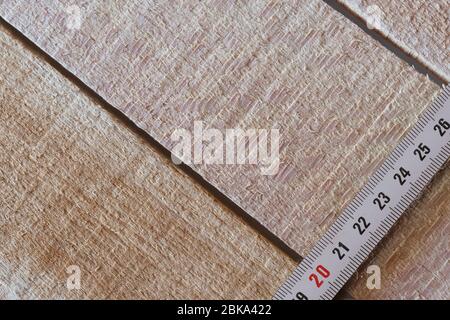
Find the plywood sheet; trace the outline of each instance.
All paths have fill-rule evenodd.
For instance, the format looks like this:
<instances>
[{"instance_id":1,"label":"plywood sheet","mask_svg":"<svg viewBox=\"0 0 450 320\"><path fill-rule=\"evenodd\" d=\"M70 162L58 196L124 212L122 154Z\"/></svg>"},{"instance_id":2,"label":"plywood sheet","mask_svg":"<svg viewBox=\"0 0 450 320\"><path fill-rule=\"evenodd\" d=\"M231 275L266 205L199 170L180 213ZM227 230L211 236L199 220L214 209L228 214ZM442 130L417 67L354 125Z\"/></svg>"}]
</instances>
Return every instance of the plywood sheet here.
<instances>
[{"instance_id":1,"label":"plywood sheet","mask_svg":"<svg viewBox=\"0 0 450 320\"><path fill-rule=\"evenodd\" d=\"M281 163L279 173L273 176L263 176L259 167L244 165L192 165L197 171L301 254L305 254L400 137L440 89L402 62L322 1L303 1L294 2L258 1L234 4L220 1L144 3L129 1L111 1L106 5L99 1L75 1L83 15L79 29L69 25L67 8L75 2L63 1L56 2L44 1L33 2L31 11L27 1L0 1L0 14L33 41L113 105L124 113L169 149L174 145L169 136L178 128L192 129L194 120L202 120L207 126L223 130L230 128L276 128L281 130ZM439 231L435 239L436 243L445 242L445 225L435 224ZM429 283L426 279L418 279L411 288L418 291ZM442 212L428 212L430 221L438 221ZM418 227L420 223L416 218L404 222L412 228ZM389 282L398 281L400 274L391 274L385 288L390 288ZM413 250L425 253L426 247L416 243ZM365 297L370 293L355 290L356 297ZM412 250L405 242L395 242L405 250ZM436 297L445 297L446 292L438 289ZM392 296L402 296L402 292L393 290ZM405 236L403 229L398 232L400 238ZM407 287L413 279L404 279Z\"/></svg>"},{"instance_id":2,"label":"plywood sheet","mask_svg":"<svg viewBox=\"0 0 450 320\"><path fill-rule=\"evenodd\" d=\"M142 139L86 96L47 64L32 54L0 26L0 183L0 299L33 298L202 298L207 299L232 298L269 298L294 266L293 262L232 212L218 202ZM81 289L69 291L65 285L69 276L66 269L72 265L79 266L81 273Z\"/></svg>"},{"instance_id":3,"label":"plywood sheet","mask_svg":"<svg viewBox=\"0 0 450 320\"><path fill-rule=\"evenodd\" d=\"M450 81L450 1L446 0L432 0L397 1L385 0L338 0L366 21L370 27L379 31L407 52L415 57L441 77L448 82Z\"/></svg>"}]
</instances>

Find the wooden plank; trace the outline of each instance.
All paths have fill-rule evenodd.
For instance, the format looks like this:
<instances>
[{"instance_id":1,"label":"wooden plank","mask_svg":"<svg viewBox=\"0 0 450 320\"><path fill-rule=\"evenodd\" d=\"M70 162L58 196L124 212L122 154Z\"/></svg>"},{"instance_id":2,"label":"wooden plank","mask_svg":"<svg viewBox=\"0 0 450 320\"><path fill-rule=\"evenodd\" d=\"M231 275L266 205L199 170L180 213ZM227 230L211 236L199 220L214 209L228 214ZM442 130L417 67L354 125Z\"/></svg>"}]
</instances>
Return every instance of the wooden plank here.
<instances>
[{"instance_id":1,"label":"wooden plank","mask_svg":"<svg viewBox=\"0 0 450 320\"><path fill-rule=\"evenodd\" d=\"M276 128L281 129L282 139L280 171L274 176L263 176L257 166L192 165L196 170L231 199L270 229L300 254L305 254L411 124L415 122L416 117L439 91L438 87L403 63L338 13L319 0L293 2L261 1L233 4L217 1L152 4L122 1L80 3L82 22L79 29L69 28L66 10L73 1L41 1L34 3L31 11L27 1L0 1L0 14L65 67L169 149L175 144L169 139L174 130L181 128L192 129L194 120L202 120L207 126L223 130L236 127L265 129ZM407 284L419 291L428 285L428 280L409 280ZM430 221L439 221L440 212L428 212ZM415 251L426 252L425 245L415 243ZM406 222L413 228L421 224L413 219ZM368 292L355 291L358 297L365 297ZM445 297L448 293L437 290L437 296ZM398 242L401 247L409 250L405 242ZM393 275L389 282L399 280L398 275ZM386 282L384 289L389 291L392 285ZM403 295L402 291L393 291L391 295ZM440 232L436 242L445 240ZM446 225L438 225L439 230L444 230Z\"/></svg>"},{"instance_id":2,"label":"wooden plank","mask_svg":"<svg viewBox=\"0 0 450 320\"><path fill-rule=\"evenodd\" d=\"M25 48L0 26L0 74L1 111L0 116L0 238L0 299L73 298L200 298L204 299L269 298L294 266L294 262L232 212L217 201L145 141L94 102L46 63ZM66 269L72 265L79 266L81 273L81 290L67 290L66 283L69 276Z\"/></svg>"},{"instance_id":3,"label":"wooden plank","mask_svg":"<svg viewBox=\"0 0 450 320\"><path fill-rule=\"evenodd\" d=\"M416 58L447 82L450 82L450 36L449 32L450 26L450 2L447 0L436 0L430 1L426 0L404 1L376 0L338 0L356 14L365 20L370 27L379 31L407 52Z\"/></svg>"}]
</instances>

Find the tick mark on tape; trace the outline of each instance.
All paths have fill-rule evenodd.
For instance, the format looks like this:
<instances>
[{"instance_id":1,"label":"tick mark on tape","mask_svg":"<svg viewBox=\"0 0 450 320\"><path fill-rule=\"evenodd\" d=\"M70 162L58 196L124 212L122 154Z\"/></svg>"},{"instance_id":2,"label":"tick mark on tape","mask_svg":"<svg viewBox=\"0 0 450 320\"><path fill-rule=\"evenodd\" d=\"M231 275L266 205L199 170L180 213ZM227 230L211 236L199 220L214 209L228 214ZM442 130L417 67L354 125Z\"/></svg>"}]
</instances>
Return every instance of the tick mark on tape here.
<instances>
[{"instance_id":1,"label":"tick mark on tape","mask_svg":"<svg viewBox=\"0 0 450 320\"><path fill-rule=\"evenodd\" d=\"M422 115L417 123L401 141L361 190L348 205L322 238L300 264L294 273L276 293L273 299L291 300L332 299L338 292L400 217L421 193L429 182L450 156L450 102L449 98L450 86L447 86L441 94ZM379 289L381 285L380 269L374 267L366 272L371 274L366 284L369 289ZM347 211L352 213L352 219L348 219Z\"/></svg>"}]
</instances>

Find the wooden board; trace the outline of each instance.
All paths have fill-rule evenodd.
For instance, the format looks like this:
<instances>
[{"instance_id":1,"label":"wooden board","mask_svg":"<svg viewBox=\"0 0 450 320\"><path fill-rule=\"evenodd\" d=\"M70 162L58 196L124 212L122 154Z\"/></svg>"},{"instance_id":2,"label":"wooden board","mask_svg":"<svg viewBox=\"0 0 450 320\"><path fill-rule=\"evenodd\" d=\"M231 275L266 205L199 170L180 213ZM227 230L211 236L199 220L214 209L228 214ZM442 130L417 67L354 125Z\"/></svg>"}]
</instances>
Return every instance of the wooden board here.
<instances>
[{"instance_id":1,"label":"wooden board","mask_svg":"<svg viewBox=\"0 0 450 320\"><path fill-rule=\"evenodd\" d=\"M294 263L239 217L222 205L147 143L80 91L51 67L25 48L0 26L0 75L1 112L0 117L0 262L0 299L131 298L178 298L227 299L246 298L268 299L294 267ZM66 284L69 275L66 269L72 265L79 266L81 273L81 289L68 291Z\"/></svg>"},{"instance_id":2,"label":"wooden board","mask_svg":"<svg viewBox=\"0 0 450 320\"><path fill-rule=\"evenodd\" d=\"M27 1L0 1L0 14L65 67L169 149L174 145L169 136L178 128L191 129L194 121L199 119L214 128L279 128L282 134L281 163L279 174L265 177L255 166L213 166L195 165L194 169L301 254L305 254L405 131L440 89L402 62L322 1L305 1L277 2L257 1L247 4L227 5L219 1L152 4L140 4L130 1L111 1L107 7L101 1L79 2L83 19L79 29L68 28L67 6L74 2L36 2L31 10ZM416 252L426 253L424 244L398 241L398 255L414 246ZM403 279L410 290L419 291L427 286L428 280ZM391 290L391 283L399 280L400 274L390 273L378 296L389 296L384 290ZM443 213L435 211L429 213L429 221L438 222ZM403 222L413 229L421 224L417 217ZM355 289L356 297L364 298L372 293ZM434 241L441 244L446 238L439 231ZM400 289L393 291L390 296L406 296ZM437 290L436 297L447 297L447 291ZM402 239L409 233L402 228L397 234ZM441 232L447 226L436 224ZM435 249L435 255L442 254L441 249Z\"/></svg>"},{"instance_id":3,"label":"wooden board","mask_svg":"<svg viewBox=\"0 0 450 320\"><path fill-rule=\"evenodd\" d=\"M416 58L447 82L450 82L450 2L447 0L425 0L403 1L379 0L338 0L356 14L362 18L373 28L379 31L407 52Z\"/></svg>"}]
</instances>

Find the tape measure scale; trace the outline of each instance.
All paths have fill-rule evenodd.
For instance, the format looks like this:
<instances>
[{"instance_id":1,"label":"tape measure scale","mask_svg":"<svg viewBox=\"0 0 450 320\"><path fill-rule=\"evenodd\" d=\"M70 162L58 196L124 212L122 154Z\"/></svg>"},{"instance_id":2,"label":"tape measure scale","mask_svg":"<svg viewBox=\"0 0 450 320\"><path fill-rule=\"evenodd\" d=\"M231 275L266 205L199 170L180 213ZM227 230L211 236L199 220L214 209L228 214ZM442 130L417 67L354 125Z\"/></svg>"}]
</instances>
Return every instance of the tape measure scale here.
<instances>
[{"instance_id":1,"label":"tape measure scale","mask_svg":"<svg viewBox=\"0 0 450 320\"><path fill-rule=\"evenodd\" d=\"M450 86L447 86L428 108L423 112L418 121L401 140L401 141L384 162L369 179L367 183L348 205L326 233L316 244L274 296L275 300L295 300L332 299L340 290L400 217L420 195L424 189L449 158L450 154Z\"/></svg>"}]
</instances>

